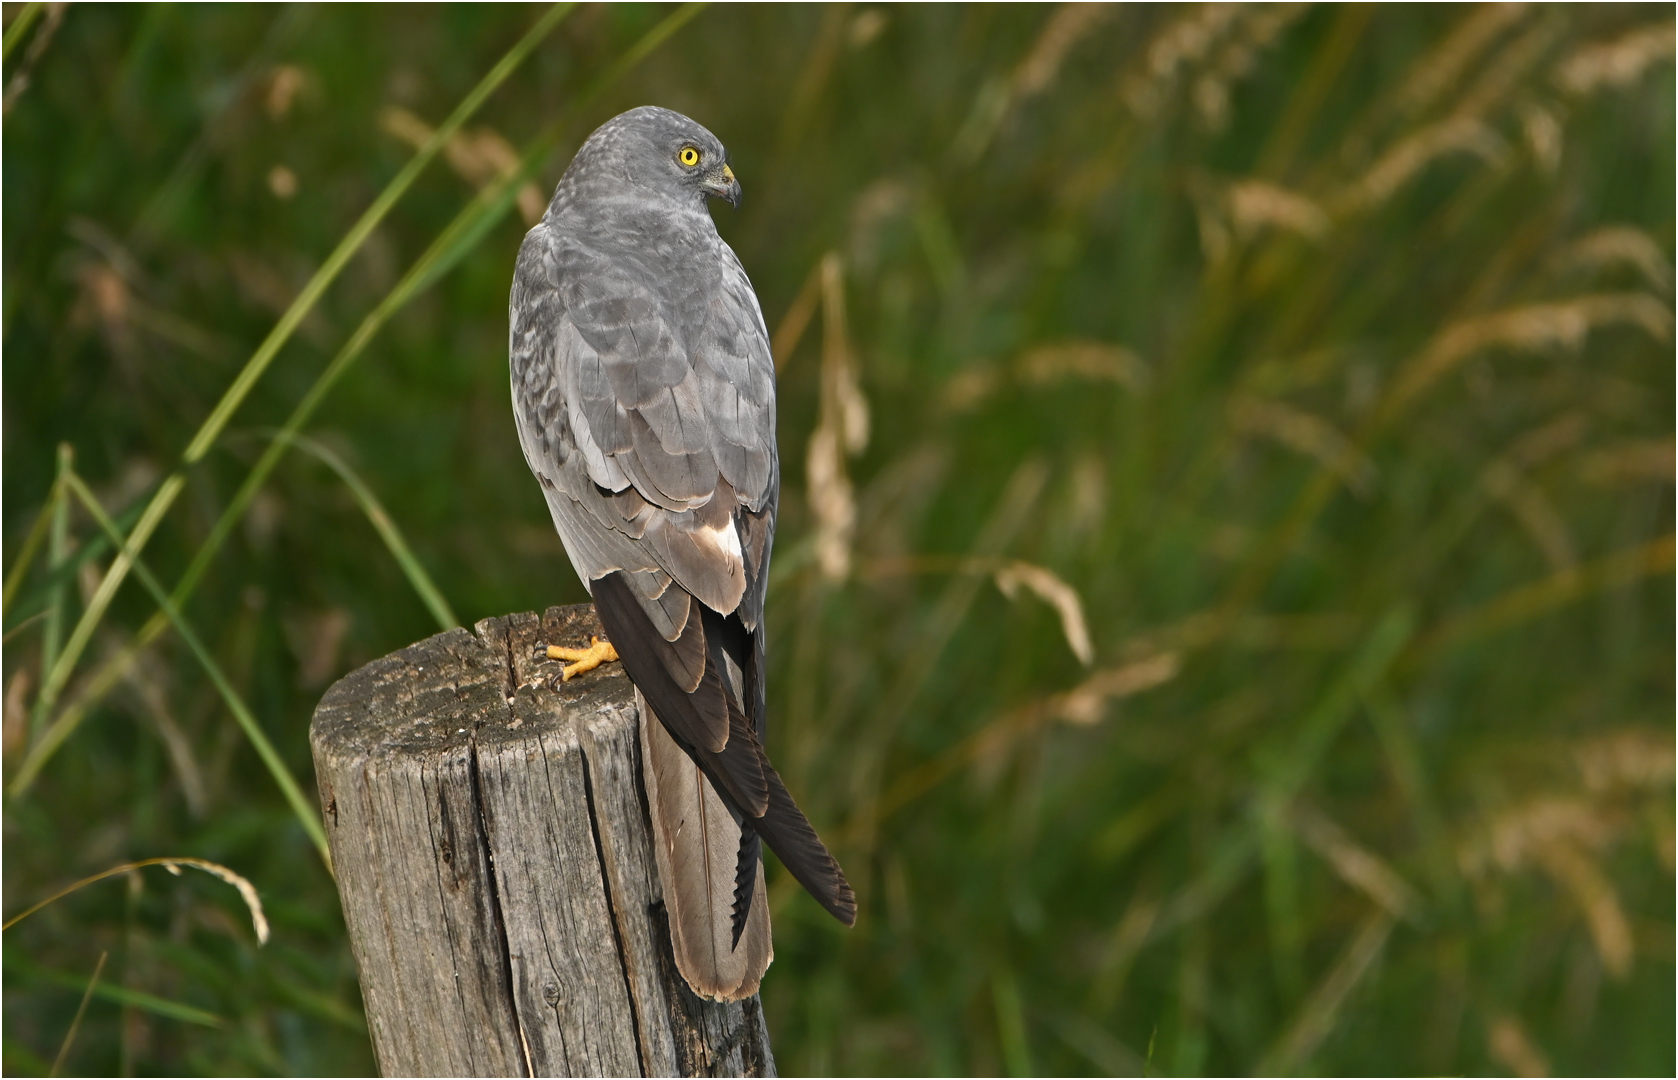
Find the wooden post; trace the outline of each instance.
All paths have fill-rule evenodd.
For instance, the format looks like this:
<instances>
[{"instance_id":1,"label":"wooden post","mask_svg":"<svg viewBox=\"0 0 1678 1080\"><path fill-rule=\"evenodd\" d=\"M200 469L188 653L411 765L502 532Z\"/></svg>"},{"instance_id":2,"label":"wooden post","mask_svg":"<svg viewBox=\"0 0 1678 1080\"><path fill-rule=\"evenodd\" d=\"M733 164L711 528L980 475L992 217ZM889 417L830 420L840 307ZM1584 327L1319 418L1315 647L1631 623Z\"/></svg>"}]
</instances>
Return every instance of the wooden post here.
<instances>
[{"instance_id":1,"label":"wooden post","mask_svg":"<svg viewBox=\"0 0 1678 1080\"><path fill-rule=\"evenodd\" d=\"M351 672L327 691L314 716L310 737L338 884L379 1067L385 1075L773 1076L774 1064L758 998L726 1005L695 997L675 970L645 807L633 693L620 665L610 664L561 685L559 664L539 655L544 644L584 645L602 631L591 605L493 619L438 635Z\"/></svg>"}]
</instances>

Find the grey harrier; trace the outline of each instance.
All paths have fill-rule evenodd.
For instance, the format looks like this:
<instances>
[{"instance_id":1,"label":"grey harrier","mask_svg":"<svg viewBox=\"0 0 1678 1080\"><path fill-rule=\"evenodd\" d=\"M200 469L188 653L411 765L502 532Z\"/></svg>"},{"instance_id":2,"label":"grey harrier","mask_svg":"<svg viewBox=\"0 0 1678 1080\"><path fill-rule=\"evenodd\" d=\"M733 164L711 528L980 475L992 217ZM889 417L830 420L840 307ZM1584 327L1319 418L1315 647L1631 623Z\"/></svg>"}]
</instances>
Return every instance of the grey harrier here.
<instances>
[{"instance_id":1,"label":"grey harrier","mask_svg":"<svg viewBox=\"0 0 1678 1080\"><path fill-rule=\"evenodd\" d=\"M841 870L791 797L765 754L765 590L779 495L774 368L759 302L736 255L718 234L707 208L708 195L739 205L740 191L721 143L704 127L670 110L643 106L608 121L587 139L561 180L542 221L529 231L520 250L510 300L510 367L514 409L525 458L542 487L565 550L592 597L611 644L553 654L590 666L615 651L638 693L645 779L654 821L656 855L680 971L698 994L731 1001L754 993L772 954L760 856L760 839L826 910L848 925L855 923L855 898Z\"/></svg>"}]
</instances>

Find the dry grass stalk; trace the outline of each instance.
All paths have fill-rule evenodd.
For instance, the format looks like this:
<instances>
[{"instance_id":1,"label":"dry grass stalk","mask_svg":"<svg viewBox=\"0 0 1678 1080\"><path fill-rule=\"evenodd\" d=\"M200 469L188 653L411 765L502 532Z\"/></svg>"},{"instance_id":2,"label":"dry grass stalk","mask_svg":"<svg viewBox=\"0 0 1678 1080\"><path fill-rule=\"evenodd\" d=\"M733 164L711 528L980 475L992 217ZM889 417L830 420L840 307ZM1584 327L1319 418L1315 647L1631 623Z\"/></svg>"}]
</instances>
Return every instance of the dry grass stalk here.
<instances>
[{"instance_id":1,"label":"dry grass stalk","mask_svg":"<svg viewBox=\"0 0 1678 1080\"><path fill-rule=\"evenodd\" d=\"M1048 716L1074 724L1087 725L1099 720L1110 702L1134 695L1171 681L1180 673L1182 658L1178 652L1163 652L1114 668L1105 669L1094 674L1073 690L1050 698L1045 706Z\"/></svg>"},{"instance_id":2,"label":"dry grass stalk","mask_svg":"<svg viewBox=\"0 0 1678 1080\"><path fill-rule=\"evenodd\" d=\"M1504 458L1517 469L1530 469L1542 464L1556 455L1572 448L1582 441L1589 429L1590 421L1587 415L1577 412L1569 412L1520 436L1511 446Z\"/></svg>"},{"instance_id":3,"label":"dry grass stalk","mask_svg":"<svg viewBox=\"0 0 1678 1080\"><path fill-rule=\"evenodd\" d=\"M1087 340L1073 340L1037 346L1022 354L1015 366L1021 381L1042 385L1068 378L1077 378L1110 382L1138 392L1146 388L1149 380L1149 369L1134 352L1122 346Z\"/></svg>"},{"instance_id":4,"label":"dry grass stalk","mask_svg":"<svg viewBox=\"0 0 1678 1080\"><path fill-rule=\"evenodd\" d=\"M1635 29L1612 41L1583 46L1562 60L1555 69L1554 80L1563 91L1580 97L1603 88L1621 88L1635 82L1649 67L1674 55L1675 23L1651 23Z\"/></svg>"},{"instance_id":5,"label":"dry grass stalk","mask_svg":"<svg viewBox=\"0 0 1678 1080\"><path fill-rule=\"evenodd\" d=\"M162 866L174 876L180 876L182 867L192 867L208 873L235 887L247 907L259 945L266 944L270 936L270 929L257 891L250 881L225 866L210 861L192 858L157 859L157 864Z\"/></svg>"},{"instance_id":6,"label":"dry grass stalk","mask_svg":"<svg viewBox=\"0 0 1678 1080\"><path fill-rule=\"evenodd\" d=\"M1627 266L1639 271L1653 288L1660 291L1672 289L1673 277L1670 261L1661 246L1644 231L1631 226L1606 226L1589 233L1565 249L1557 260L1563 268L1593 272L1616 266Z\"/></svg>"},{"instance_id":7,"label":"dry grass stalk","mask_svg":"<svg viewBox=\"0 0 1678 1080\"><path fill-rule=\"evenodd\" d=\"M1304 3L1245 4L1241 25L1226 38L1216 56L1191 86L1190 98L1202 121L1213 131L1221 130L1228 123L1229 113L1230 85L1250 73L1257 55L1272 44L1277 37L1310 7Z\"/></svg>"},{"instance_id":8,"label":"dry grass stalk","mask_svg":"<svg viewBox=\"0 0 1678 1080\"><path fill-rule=\"evenodd\" d=\"M1548 1058L1534 1045L1521 1024L1513 1016L1503 1015L1494 1020L1487 1031L1487 1049L1490 1056L1518 1076L1532 1078L1551 1076Z\"/></svg>"},{"instance_id":9,"label":"dry grass stalk","mask_svg":"<svg viewBox=\"0 0 1678 1080\"><path fill-rule=\"evenodd\" d=\"M1216 264L1227 258L1237 241L1248 241L1268 227L1291 232L1311 240L1321 239L1330 229L1331 219L1316 202L1305 196L1263 180L1247 179L1230 183L1220 189L1203 179L1192 184L1203 251L1209 263Z\"/></svg>"},{"instance_id":10,"label":"dry grass stalk","mask_svg":"<svg viewBox=\"0 0 1678 1080\"><path fill-rule=\"evenodd\" d=\"M1585 564L1515 588L1447 620L1412 649L1411 663L1468 639L1519 624L1595 592L1629 585L1646 577L1672 573L1675 557L1675 537L1670 536L1620 550Z\"/></svg>"},{"instance_id":11,"label":"dry grass stalk","mask_svg":"<svg viewBox=\"0 0 1678 1080\"><path fill-rule=\"evenodd\" d=\"M235 887L247 907L259 945L266 944L270 935L270 930L259 895L250 881L227 867L210 861L188 857L159 857L121 864L80 880L51 895L5 921L0 930L8 929L50 904L84 887L114 876L127 874L148 866L161 866L178 877L183 867L189 867L209 873Z\"/></svg>"},{"instance_id":12,"label":"dry grass stalk","mask_svg":"<svg viewBox=\"0 0 1678 1080\"><path fill-rule=\"evenodd\" d=\"M1603 850L1618 836L1623 826L1620 816L1595 803L1576 796L1545 796L1505 809L1493 817L1478 833L1458 848L1458 863L1466 878L1481 879L1496 871L1509 875L1539 863L1543 851L1561 844L1584 850Z\"/></svg>"},{"instance_id":13,"label":"dry grass stalk","mask_svg":"<svg viewBox=\"0 0 1678 1080\"><path fill-rule=\"evenodd\" d=\"M80 1003L53 1063L47 1073L50 1078L60 1076L64 1064L74 1043L89 1004L98 985L109 955L108 951L102 951L81 999Z\"/></svg>"},{"instance_id":14,"label":"dry grass stalk","mask_svg":"<svg viewBox=\"0 0 1678 1080\"><path fill-rule=\"evenodd\" d=\"M1412 132L1391 146L1361 177L1329 201L1336 216L1372 210L1388 201L1399 189L1431 162L1450 153L1473 153L1495 167L1506 161L1508 144L1484 119L1494 107L1508 98L1549 51L1559 30L1556 20L1547 18L1479 67L1477 80L1452 104L1449 116ZM1487 10L1460 29L1461 37L1447 43L1416 68L1416 73L1398 99L1400 111L1413 116L1435 101L1502 30L1524 14L1524 8ZM1551 170L1559 161L1561 134L1554 123L1528 111L1532 121L1526 131L1540 165ZM1354 135L1354 145L1362 146L1362 135Z\"/></svg>"},{"instance_id":15,"label":"dry grass stalk","mask_svg":"<svg viewBox=\"0 0 1678 1080\"><path fill-rule=\"evenodd\" d=\"M1161 31L1146 48L1143 68L1126 81L1123 97L1134 113L1146 119L1155 115L1174 86L1181 71L1204 60L1238 17L1241 5L1232 3L1208 3L1194 8Z\"/></svg>"},{"instance_id":16,"label":"dry grass stalk","mask_svg":"<svg viewBox=\"0 0 1678 1080\"><path fill-rule=\"evenodd\" d=\"M997 773L1015 742L1055 720L1081 725L1099 722L1108 702L1141 693L1176 678L1182 663L1177 653L1161 653L1119 667L1096 672L1071 691L1033 702L995 719L937 757L899 776L889 790L859 811L846 830L853 838L873 828L878 822L964 765L975 764L985 773Z\"/></svg>"},{"instance_id":17,"label":"dry grass stalk","mask_svg":"<svg viewBox=\"0 0 1678 1080\"><path fill-rule=\"evenodd\" d=\"M1411 922L1419 921L1425 905L1421 895L1396 872L1388 862L1358 843L1337 824L1311 806L1296 803L1291 814L1293 823L1304 842L1329 864L1344 881L1363 892L1396 918Z\"/></svg>"},{"instance_id":18,"label":"dry grass stalk","mask_svg":"<svg viewBox=\"0 0 1678 1080\"><path fill-rule=\"evenodd\" d=\"M28 742L29 698L32 681L30 664L25 663L16 668L7 683L4 696L3 720L0 724L0 754L9 755L22 751Z\"/></svg>"},{"instance_id":19,"label":"dry grass stalk","mask_svg":"<svg viewBox=\"0 0 1678 1080\"><path fill-rule=\"evenodd\" d=\"M995 367L987 364L975 364L949 378L939 390L938 403L941 410L950 413L962 413L977 407L996 392L1002 384L1002 372Z\"/></svg>"},{"instance_id":20,"label":"dry grass stalk","mask_svg":"<svg viewBox=\"0 0 1678 1080\"><path fill-rule=\"evenodd\" d=\"M1016 561L1008 563L995 572L995 581L1000 591L1012 601L1022 586L1056 608L1068 646L1086 667L1094 661L1093 648L1079 595L1073 587L1044 567Z\"/></svg>"},{"instance_id":21,"label":"dry grass stalk","mask_svg":"<svg viewBox=\"0 0 1678 1080\"><path fill-rule=\"evenodd\" d=\"M1093 663L1093 649L1081 599L1076 589L1046 567L1020 561L986 557L958 556L912 556L892 558L875 558L863 563L860 574L871 580L917 573L948 573L992 576L999 590L1012 601L1022 587L1056 608L1069 647L1083 664Z\"/></svg>"},{"instance_id":22,"label":"dry grass stalk","mask_svg":"<svg viewBox=\"0 0 1678 1080\"><path fill-rule=\"evenodd\" d=\"M1366 211L1384 204L1407 182L1431 162L1451 154L1471 154L1494 166L1502 162L1507 154L1506 142L1491 127L1473 116L1455 116L1423 128L1395 144L1332 202L1336 215Z\"/></svg>"},{"instance_id":23,"label":"dry grass stalk","mask_svg":"<svg viewBox=\"0 0 1678 1080\"><path fill-rule=\"evenodd\" d=\"M502 136L488 127L463 129L451 136L444 150L448 164L466 181L481 190L516 173L520 163L520 153ZM409 111L392 105L381 114L381 124L387 132L416 148L423 147L435 132L430 125ZM516 203L527 226L532 226L540 220L546 208L546 200L534 183L526 182L517 192Z\"/></svg>"},{"instance_id":24,"label":"dry grass stalk","mask_svg":"<svg viewBox=\"0 0 1678 1080\"><path fill-rule=\"evenodd\" d=\"M940 390L939 407L948 413L961 413L975 408L1000 391L1012 380L1030 386L1048 386L1071 378L1111 383L1140 394L1148 387L1151 374L1145 362L1127 347L1096 341L1075 339L1035 346L1022 353L1007 370L987 363L976 363L951 377Z\"/></svg>"},{"instance_id":25,"label":"dry grass stalk","mask_svg":"<svg viewBox=\"0 0 1678 1080\"><path fill-rule=\"evenodd\" d=\"M1266 227L1272 227L1317 240L1327 233L1331 222L1328 215L1311 199L1268 182L1257 180L1243 180L1231 184L1227 192L1230 221L1237 236L1249 237Z\"/></svg>"},{"instance_id":26,"label":"dry grass stalk","mask_svg":"<svg viewBox=\"0 0 1678 1080\"><path fill-rule=\"evenodd\" d=\"M808 445L807 464L808 497L815 526L814 541L818 566L828 580L839 580L849 575L856 516L855 491L844 464L846 457L860 452L868 444L869 410L861 392L847 334L842 261L837 253L829 252L821 262L821 287L823 322L822 390L818 423Z\"/></svg>"},{"instance_id":27,"label":"dry grass stalk","mask_svg":"<svg viewBox=\"0 0 1678 1080\"><path fill-rule=\"evenodd\" d=\"M151 720L164 744L189 812L194 819L202 819L208 810L208 789L190 740L182 730L170 710L162 682L163 677L155 658L149 651L142 652L142 661L127 669L127 681L134 692L142 712ZM108 650L114 654L118 649Z\"/></svg>"},{"instance_id":28,"label":"dry grass stalk","mask_svg":"<svg viewBox=\"0 0 1678 1080\"><path fill-rule=\"evenodd\" d=\"M1626 829L1626 815L1608 806L1579 797L1546 796L1512 807L1496 815L1482 833L1459 848L1458 861L1463 873L1472 880L1484 879L1494 870L1507 876L1533 866L1541 868L1575 900L1585 918L1594 945L1606 971L1618 979L1629 974L1634 950L1631 928L1616 890L1591 853L1606 850ZM1606 759L1617 760L1620 755L1614 752Z\"/></svg>"},{"instance_id":29,"label":"dry grass stalk","mask_svg":"<svg viewBox=\"0 0 1678 1080\"><path fill-rule=\"evenodd\" d=\"M797 295L778 325L771 339L771 349L777 373L782 369L792 353L797 348L821 298L822 263L818 261L807 276Z\"/></svg>"},{"instance_id":30,"label":"dry grass stalk","mask_svg":"<svg viewBox=\"0 0 1678 1080\"><path fill-rule=\"evenodd\" d=\"M1367 916L1323 980L1316 986L1287 1031L1258 1066L1257 1076L1295 1075L1333 1030L1346 999L1359 983L1384 948L1394 925L1394 917L1383 908Z\"/></svg>"},{"instance_id":31,"label":"dry grass stalk","mask_svg":"<svg viewBox=\"0 0 1678 1080\"><path fill-rule=\"evenodd\" d=\"M1637 325L1658 340L1669 340L1672 329L1672 311L1655 297L1641 293L1615 293L1584 296L1561 301L1541 303L1460 320L1443 328L1399 376L1389 399L1388 408L1398 410L1471 355L1494 346L1529 352L1557 349L1577 351L1593 328L1614 324Z\"/></svg>"},{"instance_id":32,"label":"dry grass stalk","mask_svg":"<svg viewBox=\"0 0 1678 1080\"><path fill-rule=\"evenodd\" d=\"M1581 742L1574 747L1573 756L1586 788L1592 792L1604 793L1622 790L1641 791L1671 788L1678 770L1678 754L1672 732L1641 728L1626 728Z\"/></svg>"},{"instance_id":33,"label":"dry grass stalk","mask_svg":"<svg viewBox=\"0 0 1678 1080\"><path fill-rule=\"evenodd\" d=\"M1453 115L1460 117L1487 117L1525 83L1532 72L1551 52L1561 31L1561 22L1553 17L1544 17L1526 30L1509 45L1492 56L1478 70L1478 76L1452 107Z\"/></svg>"},{"instance_id":34,"label":"dry grass stalk","mask_svg":"<svg viewBox=\"0 0 1678 1080\"><path fill-rule=\"evenodd\" d=\"M851 22L847 33L848 43L852 49L860 49L872 42L886 27L890 21L885 12L877 8L868 8L859 13Z\"/></svg>"},{"instance_id":35,"label":"dry grass stalk","mask_svg":"<svg viewBox=\"0 0 1678 1080\"><path fill-rule=\"evenodd\" d=\"M1011 80L1015 100L1025 100L1046 90L1054 83L1067 53L1097 25L1111 14L1112 8L1107 4L1066 3L1059 6L1047 22L1030 50L1014 71Z\"/></svg>"},{"instance_id":36,"label":"dry grass stalk","mask_svg":"<svg viewBox=\"0 0 1678 1080\"><path fill-rule=\"evenodd\" d=\"M859 386L855 359L848 336L842 261L836 253L829 253L822 262L824 407L834 410L835 420L846 452L854 456L866 447L869 437L869 410Z\"/></svg>"},{"instance_id":37,"label":"dry grass stalk","mask_svg":"<svg viewBox=\"0 0 1678 1080\"><path fill-rule=\"evenodd\" d=\"M1523 133L1533 160L1546 175L1553 175L1559 167L1563 148L1563 127L1553 111L1533 103L1527 103L1522 106L1520 114Z\"/></svg>"},{"instance_id":38,"label":"dry grass stalk","mask_svg":"<svg viewBox=\"0 0 1678 1080\"><path fill-rule=\"evenodd\" d=\"M1315 460L1339 478L1357 496L1368 497L1378 475L1374 463L1347 437L1325 420L1283 402L1241 398L1231 409L1231 420L1237 430L1265 436Z\"/></svg>"},{"instance_id":39,"label":"dry grass stalk","mask_svg":"<svg viewBox=\"0 0 1678 1080\"><path fill-rule=\"evenodd\" d=\"M12 78L7 82L0 108L0 116L8 115L17 101L30 85L31 73L53 39L70 5L66 2L52 2L45 5L46 19L40 28L36 30L22 60L17 66Z\"/></svg>"},{"instance_id":40,"label":"dry grass stalk","mask_svg":"<svg viewBox=\"0 0 1678 1080\"><path fill-rule=\"evenodd\" d=\"M1109 1007L1121 988L1135 957L1148 942L1160 911L1159 897L1143 887L1134 894L1099 955L1094 992L1095 1003L1100 1009Z\"/></svg>"},{"instance_id":41,"label":"dry grass stalk","mask_svg":"<svg viewBox=\"0 0 1678 1080\"><path fill-rule=\"evenodd\" d=\"M1524 3L1489 3L1476 8L1437 46L1418 63L1398 93L1397 100L1404 111L1410 115L1417 115L1428 110L1460 79L1464 71L1509 27L1524 18L1531 6Z\"/></svg>"},{"instance_id":42,"label":"dry grass stalk","mask_svg":"<svg viewBox=\"0 0 1678 1080\"><path fill-rule=\"evenodd\" d=\"M1538 853L1539 861L1548 874L1568 891L1584 914L1593 944L1605 970L1612 978L1623 979L1631 972L1634 950L1632 931L1617 891L1598 863L1576 847L1565 841L1544 846Z\"/></svg>"},{"instance_id":43,"label":"dry grass stalk","mask_svg":"<svg viewBox=\"0 0 1678 1080\"><path fill-rule=\"evenodd\" d=\"M1643 440L1624 443L1588 455L1580 463L1580 473L1588 482L1604 485L1614 485L1638 482L1672 483L1674 479L1674 464L1678 449L1673 437L1663 439Z\"/></svg>"},{"instance_id":44,"label":"dry grass stalk","mask_svg":"<svg viewBox=\"0 0 1678 1080\"><path fill-rule=\"evenodd\" d=\"M299 94L306 86L309 78L303 69L295 65L282 64L276 66L269 74L262 94L264 106L270 118L277 121L285 118L289 113Z\"/></svg>"},{"instance_id":45,"label":"dry grass stalk","mask_svg":"<svg viewBox=\"0 0 1678 1080\"><path fill-rule=\"evenodd\" d=\"M1578 562L1572 538L1565 519L1543 489L1529 480L1507 459L1492 462L1482 475L1482 485L1490 496L1509 510L1533 540L1553 570L1561 572L1573 570Z\"/></svg>"},{"instance_id":46,"label":"dry grass stalk","mask_svg":"<svg viewBox=\"0 0 1678 1080\"><path fill-rule=\"evenodd\" d=\"M850 568L851 542L856 516L854 488L845 470L843 454L836 429L818 425L808 444L806 463L808 497L815 528L815 547L817 561L823 575L830 580L840 580L847 576Z\"/></svg>"}]
</instances>

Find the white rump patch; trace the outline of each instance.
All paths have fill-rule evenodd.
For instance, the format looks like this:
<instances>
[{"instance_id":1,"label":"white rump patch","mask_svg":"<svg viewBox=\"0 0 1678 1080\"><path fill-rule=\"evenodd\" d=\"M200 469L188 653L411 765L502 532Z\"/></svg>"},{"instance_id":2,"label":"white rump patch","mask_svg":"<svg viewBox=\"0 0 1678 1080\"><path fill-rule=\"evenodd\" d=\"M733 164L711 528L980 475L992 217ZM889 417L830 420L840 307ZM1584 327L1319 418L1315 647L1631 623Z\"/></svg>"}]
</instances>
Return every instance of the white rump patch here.
<instances>
[{"instance_id":1,"label":"white rump patch","mask_svg":"<svg viewBox=\"0 0 1678 1080\"><path fill-rule=\"evenodd\" d=\"M717 550L729 556L733 562L743 568L743 554L737 530L733 522L729 521L726 525L719 527L705 526L695 530L694 535L704 538L704 541Z\"/></svg>"}]
</instances>

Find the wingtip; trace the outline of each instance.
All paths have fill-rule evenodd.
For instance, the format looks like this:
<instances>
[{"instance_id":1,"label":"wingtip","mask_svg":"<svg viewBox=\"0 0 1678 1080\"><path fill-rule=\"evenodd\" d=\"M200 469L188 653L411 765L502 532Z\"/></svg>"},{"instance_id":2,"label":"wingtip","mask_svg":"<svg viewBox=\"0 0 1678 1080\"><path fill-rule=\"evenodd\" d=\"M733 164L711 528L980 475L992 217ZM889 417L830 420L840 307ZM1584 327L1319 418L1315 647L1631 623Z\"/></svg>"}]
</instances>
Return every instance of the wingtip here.
<instances>
[{"instance_id":1,"label":"wingtip","mask_svg":"<svg viewBox=\"0 0 1678 1080\"><path fill-rule=\"evenodd\" d=\"M842 883L841 890L834 903L828 906L828 910L843 924L848 928L854 927L857 916L857 906L854 893L846 883Z\"/></svg>"}]
</instances>

